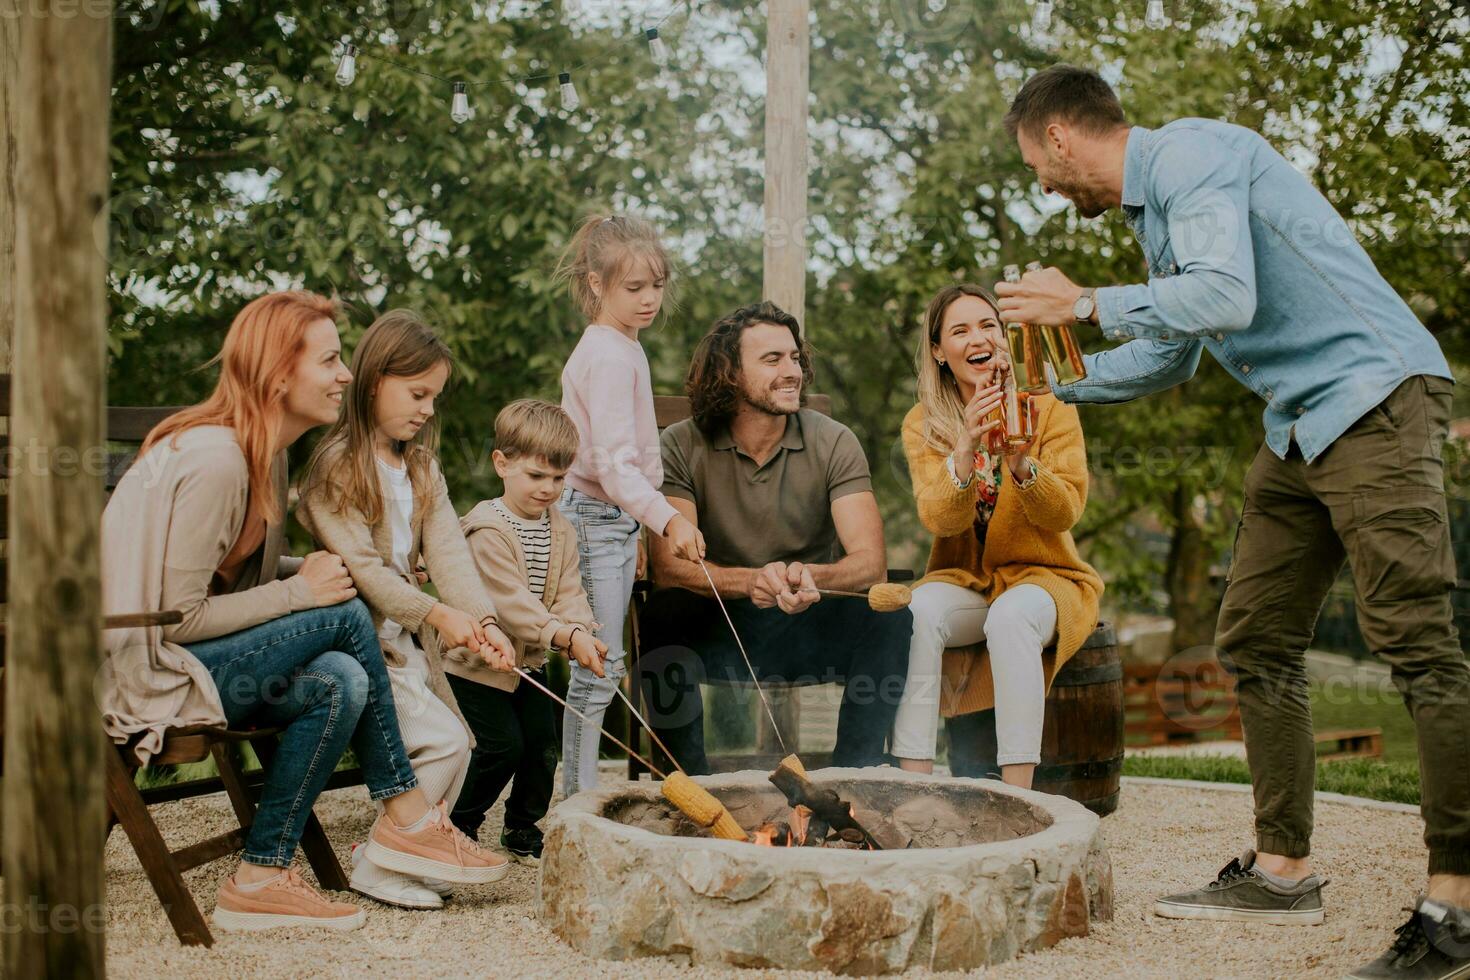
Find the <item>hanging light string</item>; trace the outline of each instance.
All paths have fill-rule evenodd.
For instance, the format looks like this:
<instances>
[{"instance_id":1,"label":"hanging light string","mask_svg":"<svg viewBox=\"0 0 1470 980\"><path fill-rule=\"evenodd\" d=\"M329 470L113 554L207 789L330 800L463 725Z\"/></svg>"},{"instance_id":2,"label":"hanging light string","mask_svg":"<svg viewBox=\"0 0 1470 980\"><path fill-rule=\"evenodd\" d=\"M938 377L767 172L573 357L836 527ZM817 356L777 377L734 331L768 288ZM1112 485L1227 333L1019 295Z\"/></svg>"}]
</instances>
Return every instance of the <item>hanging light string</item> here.
<instances>
[{"instance_id":1,"label":"hanging light string","mask_svg":"<svg viewBox=\"0 0 1470 980\"><path fill-rule=\"evenodd\" d=\"M340 42L335 80L343 87L350 86L357 79L359 61L369 61L387 66L403 72L435 80L451 86L451 118L457 123L463 123L472 116L468 96L468 89L500 84L517 85L556 78L563 108L570 112L581 105L572 76L606 62L623 46L633 41L610 46L599 56L559 71L525 75L510 75L477 80L441 75L385 54L379 49L365 51L358 44L358 38L355 34L350 41ZM693 0L680 0L656 25L638 31L635 41L647 44L651 60L660 67L666 66L669 58L669 49L659 29L678 13L687 12Z\"/></svg>"}]
</instances>

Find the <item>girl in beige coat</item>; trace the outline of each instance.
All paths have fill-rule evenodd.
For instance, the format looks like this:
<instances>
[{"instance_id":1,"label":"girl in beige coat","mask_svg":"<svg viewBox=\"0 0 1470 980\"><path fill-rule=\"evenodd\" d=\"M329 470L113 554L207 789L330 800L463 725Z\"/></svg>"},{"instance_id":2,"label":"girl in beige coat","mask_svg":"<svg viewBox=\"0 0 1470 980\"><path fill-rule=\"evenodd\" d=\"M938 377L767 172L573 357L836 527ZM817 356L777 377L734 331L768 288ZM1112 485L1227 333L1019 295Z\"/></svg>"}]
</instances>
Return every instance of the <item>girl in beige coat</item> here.
<instances>
[{"instance_id":1,"label":"girl in beige coat","mask_svg":"<svg viewBox=\"0 0 1470 980\"><path fill-rule=\"evenodd\" d=\"M445 679L439 647L460 648L493 669L510 670L514 664L512 645L495 623L495 606L481 585L435 457L434 403L448 380L452 364L450 351L414 313L400 309L381 315L360 340L351 363L355 379L347 391L345 411L315 451L302 487L298 516L322 547L342 557L370 610L387 665L404 746L426 797L447 810L452 810L466 775L472 740ZM450 889L443 881L418 879L379 867L358 848L353 853L352 889L386 903L411 908L439 908ZM421 557L441 599L422 591L416 572Z\"/></svg>"}]
</instances>

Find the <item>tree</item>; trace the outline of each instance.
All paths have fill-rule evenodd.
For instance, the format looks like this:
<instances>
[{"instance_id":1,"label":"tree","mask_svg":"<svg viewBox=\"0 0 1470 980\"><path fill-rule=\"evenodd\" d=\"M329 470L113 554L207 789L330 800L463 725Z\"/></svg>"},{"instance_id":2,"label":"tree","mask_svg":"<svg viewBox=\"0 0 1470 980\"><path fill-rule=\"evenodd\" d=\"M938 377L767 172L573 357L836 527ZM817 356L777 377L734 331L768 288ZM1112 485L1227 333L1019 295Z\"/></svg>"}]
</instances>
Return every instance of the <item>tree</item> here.
<instances>
[{"instance_id":1,"label":"tree","mask_svg":"<svg viewBox=\"0 0 1470 980\"><path fill-rule=\"evenodd\" d=\"M213 354L234 310L269 281L339 291L350 305L349 343L379 309L404 304L421 307L458 352L463 378L444 405L446 469L457 499L470 500L493 490L487 443L492 412L512 397L555 394L557 374L582 322L548 272L580 211L610 204L648 214L666 229L683 265L674 311L647 340L657 391L679 391L693 342L720 313L759 297L763 12L731 0L705 4L667 27L676 63L657 80L630 20L569 27L544 10L530 16L459 2L408 11L369 3L318 9L231 1L209 8L130 1L133 18L119 25L115 142L114 384L120 401L162 404L199 396L210 376L189 371ZM1214 116L1255 127L1307 172L1351 222L1379 266L1456 358L1470 350L1466 126L1464 19L1448 1L1263 0L1248 12L1223 2L1171 0L1172 29L1153 32L1140 23L1143 5L1076 0L1059 5L1050 31L1035 32L1025 0L829 0L813 13L807 329L818 350L818 383L869 451L895 562L921 566L926 546L903 474L898 423L914 401L912 356L923 306L940 285L963 278L993 284L1003 263L1041 258L1094 285L1141 280L1139 253L1121 217L1086 223L1044 199L998 122L1026 74L1058 59L1098 66L1114 81L1133 120L1151 126L1182 115ZM1219 592L1213 580L1236 518L1240 480L1260 440L1260 403L1207 359L1194 382L1133 406L1084 409L1095 487L1077 539L1108 579L1110 603L1154 604L1175 614L1181 647L1208 642ZM421 70L479 80L599 60L577 77L585 108L562 113L544 82L471 88L477 117L457 129L448 122L448 83L375 65L366 42L358 81L346 90L332 83L334 43L362 30L392 41L390 56Z\"/></svg>"}]
</instances>

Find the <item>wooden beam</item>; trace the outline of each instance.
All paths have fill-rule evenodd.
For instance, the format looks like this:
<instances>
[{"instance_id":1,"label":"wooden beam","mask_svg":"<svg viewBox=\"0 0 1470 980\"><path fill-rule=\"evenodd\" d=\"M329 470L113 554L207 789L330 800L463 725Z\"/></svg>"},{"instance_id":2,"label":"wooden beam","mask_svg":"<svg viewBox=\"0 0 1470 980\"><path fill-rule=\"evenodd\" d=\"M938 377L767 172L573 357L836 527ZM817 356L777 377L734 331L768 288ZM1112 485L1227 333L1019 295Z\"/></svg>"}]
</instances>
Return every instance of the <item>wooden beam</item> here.
<instances>
[{"instance_id":1,"label":"wooden beam","mask_svg":"<svg viewBox=\"0 0 1470 980\"><path fill-rule=\"evenodd\" d=\"M764 259L763 296L796 317L804 326L808 168L809 16L809 0L768 0L766 121L765 126Z\"/></svg>"},{"instance_id":2,"label":"wooden beam","mask_svg":"<svg viewBox=\"0 0 1470 980\"><path fill-rule=\"evenodd\" d=\"M45 4L20 6L19 80L12 119L17 187L13 359L24 368L12 377L12 445L28 448L10 474L9 638L5 680L4 907L19 913L5 935L4 973L11 977L99 977L105 974L103 848L107 817L103 782L109 748L92 688L101 668L100 516L103 502L102 478L80 461L104 442L106 301L106 256L94 237L94 221L105 206L109 176L108 128L112 29L110 3L93 3L75 16L61 17Z\"/></svg>"}]
</instances>

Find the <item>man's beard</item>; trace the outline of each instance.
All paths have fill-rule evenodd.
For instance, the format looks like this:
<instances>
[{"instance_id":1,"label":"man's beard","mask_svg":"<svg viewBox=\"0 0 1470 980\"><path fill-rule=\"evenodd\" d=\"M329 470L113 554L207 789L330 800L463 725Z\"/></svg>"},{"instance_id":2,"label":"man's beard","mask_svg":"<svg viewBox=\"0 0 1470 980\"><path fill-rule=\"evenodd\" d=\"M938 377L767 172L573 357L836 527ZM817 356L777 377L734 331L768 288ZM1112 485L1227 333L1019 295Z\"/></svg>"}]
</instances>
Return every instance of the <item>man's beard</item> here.
<instances>
[{"instance_id":1,"label":"man's beard","mask_svg":"<svg viewBox=\"0 0 1470 980\"><path fill-rule=\"evenodd\" d=\"M1049 182L1054 189L1068 198L1081 216L1090 219L1101 215L1109 208L1098 200L1097 195L1090 189L1084 186L1077 168L1069 163L1060 163L1058 172Z\"/></svg>"},{"instance_id":2,"label":"man's beard","mask_svg":"<svg viewBox=\"0 0 1470 980\"><path fill-rule=\"evenodd\" d=\"M777 404L773 390L768 388L756 393L746 388L742 392L742 397L752 408L772 416L784 416L794 414L798 411L800 406L799 389L798 394L797 407L788 409Z\"/></svg>"}]
</instances>

